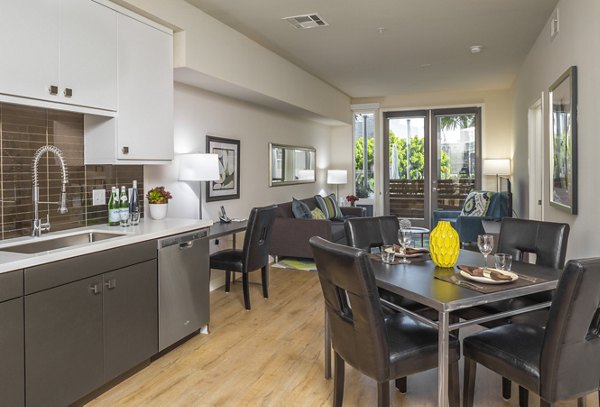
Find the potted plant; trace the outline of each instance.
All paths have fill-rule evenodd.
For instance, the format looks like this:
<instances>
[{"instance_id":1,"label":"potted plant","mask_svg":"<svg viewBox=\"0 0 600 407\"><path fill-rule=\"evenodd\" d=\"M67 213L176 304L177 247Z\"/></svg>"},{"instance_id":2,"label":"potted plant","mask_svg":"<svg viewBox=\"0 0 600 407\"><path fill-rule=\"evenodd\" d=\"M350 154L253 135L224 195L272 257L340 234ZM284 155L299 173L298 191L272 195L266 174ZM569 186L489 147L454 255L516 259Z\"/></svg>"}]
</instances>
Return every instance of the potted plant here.
<instances>
[{"instance_id":1,"label":"potted plant","mask_svg":"<svg viewBox=\"0 0 600 407\"><path fill-rule=\"evenodd\" d=\"M173 198L172 196L163 186L151 188L146 195L149 203L150 215L152 219L159 220L165 218L167 213L168 205L168 200Z\"/></svg>"},{"instance_id":2,"label":"potted plant","mask_svg":"<svg viewBox=\"0 0 600 407\"><path fill-rule=\"evenodd\" d=\"M351 207L355 207L356 203L359 199L356 195L347 195L346 197L346 201L349 202Z\"/></svg>"}]
</instances>

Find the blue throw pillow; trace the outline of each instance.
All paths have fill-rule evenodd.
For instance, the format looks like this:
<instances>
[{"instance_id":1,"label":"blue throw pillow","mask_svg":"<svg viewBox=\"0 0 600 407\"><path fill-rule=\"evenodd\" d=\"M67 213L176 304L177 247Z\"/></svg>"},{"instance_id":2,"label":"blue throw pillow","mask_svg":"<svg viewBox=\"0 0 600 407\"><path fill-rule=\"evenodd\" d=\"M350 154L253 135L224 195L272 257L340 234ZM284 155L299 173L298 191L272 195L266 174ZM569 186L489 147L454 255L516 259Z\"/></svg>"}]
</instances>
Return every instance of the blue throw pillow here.
<instances>
[{"instance_id":1,"label":"blue throw pillow","mask_svg":"<svg viewBox=\"0 0 600 407\"><path fill-rule=\"evenodd\" d=\"M317 205L325 215L326 219L336 219L341 220L343 219L343 215L339 206L335 195L333 193L325 197L320 196L322 195L315 195L314 199L315 198Z\"/></svg>"},{"instance_id":2,"label":"blue throw pillow","mask_svg":"<svg viewBox=\"0 0 600 407\"><path fill-rule=\"evenodd\" d=\"M467 197L463 206L460 216L479 216L477 217L485 216L492 196L492 192L484 191L471 191Z\"/></svg>"},{"instance_id":3,"label":"blue throw pillow","mask_svg":"<svg viewBox=\"0 0 600 407\"><path fill-rule=\"evenodd\" d=\"M292 206L292 211L293 213L295 218L302 219L312 219L312 214L310 209L307 204L301 201L294 198L293 197Z\"/></svg>"}]
</instances>

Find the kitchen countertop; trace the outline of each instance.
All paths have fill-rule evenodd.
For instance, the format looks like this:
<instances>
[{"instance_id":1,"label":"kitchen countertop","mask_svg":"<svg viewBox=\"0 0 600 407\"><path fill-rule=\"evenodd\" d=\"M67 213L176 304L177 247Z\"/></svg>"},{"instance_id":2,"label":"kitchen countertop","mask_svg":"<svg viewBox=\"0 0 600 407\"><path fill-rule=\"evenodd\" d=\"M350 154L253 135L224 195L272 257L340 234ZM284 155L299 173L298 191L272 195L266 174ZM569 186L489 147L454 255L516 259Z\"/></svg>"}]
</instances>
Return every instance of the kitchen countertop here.
<instances>
[{"instance_id":1,"label":"kitchen countertop","mask_svg":"<svg viewBox=\"0 0 600 407\"><path fill-rule=\"evenodd\" d=\"M118 226L98 225L78 228L65 231L47 233L38 238L24 237L9 239L0 242L0 250L4 250L8 247L25 243L44 240L92 231L116 233L120 233L124 235L109 239L37 253L29 254L0 251L0 273L12 271L83 255L149 240L161 238L167 236L210 227L213 222L208 220L167 218L162 220L153 220L143 218L138 226L122 227Z\"/></svg>"}]
</instances>

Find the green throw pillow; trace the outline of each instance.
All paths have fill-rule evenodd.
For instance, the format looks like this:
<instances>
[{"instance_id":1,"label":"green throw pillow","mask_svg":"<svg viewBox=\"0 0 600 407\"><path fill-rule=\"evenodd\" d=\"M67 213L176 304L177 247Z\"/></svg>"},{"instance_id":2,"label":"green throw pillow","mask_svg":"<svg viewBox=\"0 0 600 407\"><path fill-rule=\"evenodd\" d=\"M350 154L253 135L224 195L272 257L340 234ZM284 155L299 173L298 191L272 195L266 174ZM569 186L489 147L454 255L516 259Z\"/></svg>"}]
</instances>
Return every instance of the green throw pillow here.
<instances>
[{"instance_id":1,"label":"green throw pillow","mask_svg":"<svg viewBox=\"0 0 600 407\"><path fill-rule=\"evenodd\" d=\"M315 199L318 207L324 214L327 219L343 219L343 215L339 206L337 202L336 195L333 193L325 197L320 196L322 195L315 195Z\"/></svg>"},{"instance_id":2,"label":"green throw pillow","mask_svg":"<svg viewBox=\"0 0 600 407\"><path fill-rule=\"evenodd\" d=\"M464 203L460 216L485 216L492 196L492 192L486 191L471 191L467 197Z\"/></svg>"},{"instance_id":3,"label":"green throw pillow","mask_svg":"<svg viewBox=\"0 0 600 407\"><path fill-rule=\"evenodd\" d=\"M316 208L311 211L312 217L312 219L320 219L324 220L326 219L325 214L318 208Z\"/></svg>"}]
</instances>

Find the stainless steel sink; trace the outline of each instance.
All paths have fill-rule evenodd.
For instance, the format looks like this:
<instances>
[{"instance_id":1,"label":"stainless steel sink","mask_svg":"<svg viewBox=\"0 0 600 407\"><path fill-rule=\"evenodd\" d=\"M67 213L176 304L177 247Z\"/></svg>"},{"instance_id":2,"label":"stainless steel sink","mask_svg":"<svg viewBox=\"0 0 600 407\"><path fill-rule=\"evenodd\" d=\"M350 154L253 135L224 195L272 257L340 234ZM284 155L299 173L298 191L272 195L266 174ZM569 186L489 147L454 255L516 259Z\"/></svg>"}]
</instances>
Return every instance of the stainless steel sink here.
<instances>
[{"instance_id":1,"label":"stainless steel sink","mask_svg":"<svg viewBox=\"0 0 600 407\"><path fill-rule=\"evenodd\" d=\"M24 242L16 245L0 248L0 251L7 252L12 252L30 254L38 253L63 248L95 242L122 236L125 234L119 233L91 231L87 231L81 233L40 240L36 239Z\"/></svg>"}]
</instances>

